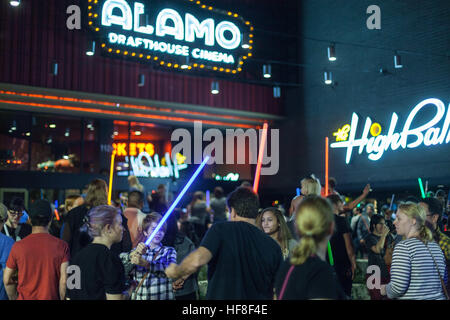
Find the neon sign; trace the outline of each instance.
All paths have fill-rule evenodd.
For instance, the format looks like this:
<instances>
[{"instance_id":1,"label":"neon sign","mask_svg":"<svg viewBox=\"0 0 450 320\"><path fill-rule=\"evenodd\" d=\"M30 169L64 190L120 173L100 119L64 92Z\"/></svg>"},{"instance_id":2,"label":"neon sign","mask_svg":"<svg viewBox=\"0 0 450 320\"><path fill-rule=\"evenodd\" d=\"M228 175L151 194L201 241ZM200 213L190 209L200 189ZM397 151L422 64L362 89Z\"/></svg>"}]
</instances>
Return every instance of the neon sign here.
<instances>
[{"instance_id":1,"label":"neon sign","mask_svg":"<svg viewBox=\"0 0 450 320\"><path fill-rule=\"evenodd\" d=\"M192 69L208 69L221 72L234 73L242 71L242 66L245 60L252 56L253 36L253 28L249 21L244 20L239 14L216 9L199 1L189 0L168 2L161 0L146 1L106 0L88 0L89 26L102 38L101 46L105 52L123 57L135 58L144 61L152 61L169 68Z\"/></svg>"},{"instance_id":2,"label":"neon sign","mask_svg":"<svg viewBox=\"0 0 450 320\"><path fill-rule=\"evenodd\" d=\"M155 148L153 144L151 143L137 143L133 142L129 144L127 143L112 143L113 149L116 153L117 156L136 156L141 153L145 151L146 152L152 157L155 153Z\"/></svg>"},{"instance_id":3,"label":"neon sign","mask_svg":"<svg viewBox=\"0 0 450 320\"><path fill-rule=\"evenodd\" d=\"M162 178L172 177L179 178L179 171L187 168L187 164L183 163L179 165L179 160L175 159L174 160L170 159L169 153L165 153L165 157L163 159L166 165L161 165L159 157L156 153L153 158L146 152L142 152L136 157L130 157L131 166L133 170L135 176L141 177Z\"/></svg>"},{"instance_id":4,"label":"neon sign","mask_svg":"<svg viewBox=\"0 0 450 320\"><path fill-rule=\"evenodd\" d=\"M227 175L223 176L223 177L217 174L213 174L213 178L218 181L238 181L239 179L239 173L228 173Z\"/></svg>"},{"instance_id":5,"label":"neon sign","mask_svg":"<svg viewBox=\"0 0 450 320\"><path fill-rule=\"evenodd\" d=\"M430 98L421 102L414 107L408 116L401 132L395 132L398 120L398 115L394 112L392 115L390 125L387 134L381 134L381 125L373 124L371 118L367 116L362 135L360 139L355 139L359 118L356 112L352 114L349 137L343 141L338 140L337 134L336 142L330 145L331 148L346 148L346 163L350 163L353 149L359 147L358 152L360 155L365 149L369 159L373 161L377 161L383 156L384 152L390 149L394 151L400 148L406 149L407 148L411 149L416 148L422 145L431 146L445 143L448 144L450 140L450 134L449 130L450 120L450 103L447 109L447 113L441 127L435 127L444 117L446 111L444 103L438 99ZM412 126L417 114L424 108L434 108L435 112L434 117L426 123L416 127ZM370 130L372 137L367 138Z\"/></svg>"}]
</instances>

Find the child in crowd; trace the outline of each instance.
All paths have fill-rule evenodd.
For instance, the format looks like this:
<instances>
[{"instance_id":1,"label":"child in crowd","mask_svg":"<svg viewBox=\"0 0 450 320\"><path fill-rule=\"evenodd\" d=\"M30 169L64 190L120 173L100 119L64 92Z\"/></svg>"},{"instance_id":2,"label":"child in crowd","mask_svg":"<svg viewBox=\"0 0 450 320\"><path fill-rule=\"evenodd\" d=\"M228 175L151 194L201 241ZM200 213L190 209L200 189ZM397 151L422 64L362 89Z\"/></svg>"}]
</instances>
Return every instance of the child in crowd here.
<instances>
[{"instance_id":1,"label":"child in crowd","mask_svg":"<svg viewBox=\"0 0 450 320\"><path fill-rule=\"evenodd\" d=\"M171 263L176 263L177 255L175 249L171 247L163 246L161 243L167 228L165 223L152 240L148 248L145 244L145 241L154 231L162 218L158 213L151 213L142 221L142 232L140 242L135 249L129 253L122 253L120 256L125 267L125 272L130 276L137 286L131 298L134 300L174 300L174 294L172 280L167 277L164 271Z\"/></svg>"}]
</instances>

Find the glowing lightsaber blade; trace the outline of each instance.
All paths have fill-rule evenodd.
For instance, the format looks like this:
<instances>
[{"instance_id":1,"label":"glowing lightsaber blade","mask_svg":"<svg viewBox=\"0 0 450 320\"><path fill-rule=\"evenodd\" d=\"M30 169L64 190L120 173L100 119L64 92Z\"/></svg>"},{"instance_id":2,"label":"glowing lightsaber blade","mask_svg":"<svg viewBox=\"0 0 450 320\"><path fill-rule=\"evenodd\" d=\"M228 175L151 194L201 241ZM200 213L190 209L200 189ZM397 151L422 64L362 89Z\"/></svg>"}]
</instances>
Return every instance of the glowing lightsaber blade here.
<instances>
[{"instance_id":1,"label":"glowing lightsaber blade","mask_svg":"<svg viewBox=\"0 0 450 320\"><path fill-rule=\"evenodd\" d=\"M267 138L268 124L266 121L263 126L263 130L259 148L259 152L258 159L253 188L253 190L256 194L258 191L259 184L261 169L264 154L264 150Z\"/></svg>"},{"instance_id":2,"label":"glowing lightsaber blade","mask_svg":"<svg viewBox=\"0 0 450 320\"><path fill-rule=\"evenodd\" d=\"M332 253L330 241L328 241L328 252L330 265L332 266L334 265L334 261Z\"/></svg>"},{"instance_id":3,"label":"glowing lightsaber blade","mask_svg":"<svg viewBox=\"0 0 450 320\"><path fill-rule=\"evenodd\" d=\"M209 207L210 205L210 192L208 189L206 192L206 206Z\"/></svg>"},{"instance_id":4,"label":"glowing lightsaber blade","mask_svg":"<svg viewBox=\"0 0 450 320\"><path fill-rule=\"evenodd\" d=\"M328 182L329 176L329 171L328 173L329 168L328 164L329 160L328 148L329 144L329 139L327 136L325 139L325 197L328 196L329 180Z\"/></svg>"},{"instance_id":5,"label":"glowing lightsaber blade","mask_svg":"<svg viewBox=\"0 0 450 320\"><path fill-rule=\"evenodd\" d=\"M395 194L392 195L392 196L390 205L389 210L392 210L394 200Z\"/></svg>"},{"instance_id":6,"label":"glowing lightsaber blade","mask_svg":"<svg viewBox=\"0 0 450 320\"><path fill-rule=\"evenodd\" d=\"M418 180L419 184L422 197L423 198L425 198L425 194L422 182L422 180L419 176Z\"/></svg>"},{"instance_id":7,"label":"glowing lightsaber blade","mask_svg":"<svg viewBox=\"0 0 450 320\"><path fill-rule=\"evenodd\" d=\"M112 152L111 159L110 176L109 180L108 197L108 204L111 205L112 187L113 178L114 170L114 163L116 151L115 150Z\"/></svg>"},{"instance_id":8,"label":"glowing lightsaber blade","mask_svg":"<svg viewBox=\"0 0 450 320\"><path fill-rule=\"evenodd\" d=\"M300 196L301 192L301 189L300 188L296 188L296 195L299 196Z\"/></svg>"},{"instance_id":9,"label":"glowing lightsaber blade","mask_svg":"<svg viewBox=\"0 0 450 320\"><path fill-rule=\"evenodd\" d=\"M146 241L145 244L148 246L170 215L178 204L188 189L197 177L206 164L210 157L206 156L202 163L200 165L187 183L178 196L167 211L155 229Z\"/></svg>"}]
</instances>

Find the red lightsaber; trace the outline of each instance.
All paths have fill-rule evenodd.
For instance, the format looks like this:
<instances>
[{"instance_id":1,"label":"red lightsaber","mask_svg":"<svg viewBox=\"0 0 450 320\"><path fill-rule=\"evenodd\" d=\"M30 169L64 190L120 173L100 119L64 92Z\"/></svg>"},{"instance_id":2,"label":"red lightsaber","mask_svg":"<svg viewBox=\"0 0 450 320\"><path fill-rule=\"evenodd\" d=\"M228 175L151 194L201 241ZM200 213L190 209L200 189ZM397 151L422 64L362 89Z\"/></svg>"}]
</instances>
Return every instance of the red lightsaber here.
<instances>
[{"instance_id":1,"label":"red lightsaber","mask_svg":"<svg viewBox=\"0 0 450 320\"><path fill-rule=\"evenodd\" d=\"M259 148L259 152L257 165L254 182L253 189L254 192L257 193L259 184L261 170L264 153L264 149L266 144L268 128L268 124L266 121L263 126L263 130Z\"/></svg>"}]
</instances>

